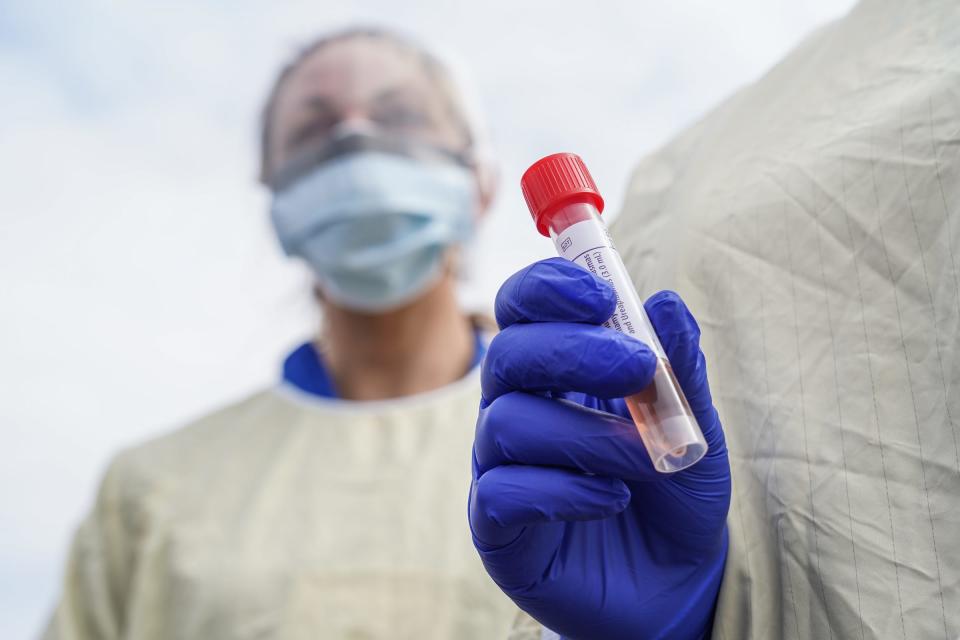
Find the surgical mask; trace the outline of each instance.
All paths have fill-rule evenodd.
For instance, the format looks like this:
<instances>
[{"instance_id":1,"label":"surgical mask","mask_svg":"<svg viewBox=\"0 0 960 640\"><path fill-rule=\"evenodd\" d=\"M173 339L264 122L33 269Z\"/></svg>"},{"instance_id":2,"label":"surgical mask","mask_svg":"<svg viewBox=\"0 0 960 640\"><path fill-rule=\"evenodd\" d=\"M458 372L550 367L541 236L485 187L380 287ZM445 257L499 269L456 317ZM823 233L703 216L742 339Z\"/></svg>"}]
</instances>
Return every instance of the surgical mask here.
<instances>
[{"instance_id":1,"label":"surgical mask","mask_svg":"<svg viewBox=\"0 0 960 640\"><path fill-rule=\"evenodd\" d=\"M420 296L441 276L447 247L467 241L473 235L476 188L472 172L464 165L447 161L430 161L394 152L365 148L334 155L276 186L270 217L285 253L304 259L312 268L325 295L345 308L378 313L402 305Z\"/></svg>"}]
</instances>

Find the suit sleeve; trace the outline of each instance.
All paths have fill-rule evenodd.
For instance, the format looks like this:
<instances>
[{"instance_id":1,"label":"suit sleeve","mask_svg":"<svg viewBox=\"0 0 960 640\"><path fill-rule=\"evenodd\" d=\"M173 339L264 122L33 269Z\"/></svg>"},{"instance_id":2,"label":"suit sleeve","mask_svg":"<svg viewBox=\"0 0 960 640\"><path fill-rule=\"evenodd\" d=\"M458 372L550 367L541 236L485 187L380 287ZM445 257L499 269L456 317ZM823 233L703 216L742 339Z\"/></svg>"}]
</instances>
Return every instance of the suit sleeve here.
<instances>
[{"instance_id":1,"label":"suit sleeve","mask_svg":"<svg viewBox=\"0 0 960 640\"><path fill-rule=\"evenodd\" d=\"M79 527L72 542L63 579L61 595L41 639L46 640L113 640L123 637L126 602L134 569L131 517L131 510L124 508L123 494L125 489L121 462L115 460L109 467L102 481L94 508Z\"/></svg>"}]
</instances>

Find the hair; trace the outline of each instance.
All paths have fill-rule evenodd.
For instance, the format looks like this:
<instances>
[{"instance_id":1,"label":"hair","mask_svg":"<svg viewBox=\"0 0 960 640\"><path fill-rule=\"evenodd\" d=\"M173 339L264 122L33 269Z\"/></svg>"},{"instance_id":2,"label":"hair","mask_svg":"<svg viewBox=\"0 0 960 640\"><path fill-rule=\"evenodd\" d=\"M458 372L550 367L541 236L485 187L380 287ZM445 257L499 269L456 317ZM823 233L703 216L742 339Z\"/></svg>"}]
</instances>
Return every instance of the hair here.
<instances>
[{"instance_id":1,"label":"hair","mask_svg":"<svg viewBox=\"0 0 960 640\"><path fill-rule=\"evenodd\" d=\"M260 180L268 179L268 163L273 131L273 121L278 97L285 83L307 58L331 45L351 40L364 38L390 45L414 55L422 66L438 91L445 97L448 114L463 132L466 148L474 147L476 135L460 92L448 68L434 55L421 45L399 34L379 28L363 27L354 27L321 36L303 48L281 69L272 86L262 109L260 129Z\"/></svg>"}]
</instances>

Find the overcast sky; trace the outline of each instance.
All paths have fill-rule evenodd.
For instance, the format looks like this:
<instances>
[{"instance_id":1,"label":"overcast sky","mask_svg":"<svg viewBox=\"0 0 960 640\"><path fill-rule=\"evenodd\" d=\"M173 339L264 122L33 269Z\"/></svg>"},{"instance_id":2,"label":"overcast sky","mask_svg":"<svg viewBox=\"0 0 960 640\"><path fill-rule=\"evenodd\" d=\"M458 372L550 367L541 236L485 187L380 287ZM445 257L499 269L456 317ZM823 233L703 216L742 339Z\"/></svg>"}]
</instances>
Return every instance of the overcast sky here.
<instances>
[{"instance_id":1,"label":"overcast sky","mask_svg":"<svg viewBox=\"0 0 960 640\"><path fill-rule=\"evenodd\" d=\"M398 28L457 58L470 73L501 164L501 194L474 250L463 298L474 307L488 303L502 279L529 261L552 254L550 243L534 232L517 185L523 169L539 157L562 149L583 155L615 216L631 166L742 85L758 77L815 27L849 10L852 0L700 0L409 2L358 0L347 2L165 2L162 9L142 2L98 0L4 0L0 12L0 414L4 459L0 467L0 638L25 638L35 635L56 596L69 538L91 502L101 471L112 452L155 435L275 380L282 355L316 326L306 275L278 255L265 215L267 196L256 184L256 123L261 100L278 66L316 33L357 23Z\"/></svg>"}]
</instances>

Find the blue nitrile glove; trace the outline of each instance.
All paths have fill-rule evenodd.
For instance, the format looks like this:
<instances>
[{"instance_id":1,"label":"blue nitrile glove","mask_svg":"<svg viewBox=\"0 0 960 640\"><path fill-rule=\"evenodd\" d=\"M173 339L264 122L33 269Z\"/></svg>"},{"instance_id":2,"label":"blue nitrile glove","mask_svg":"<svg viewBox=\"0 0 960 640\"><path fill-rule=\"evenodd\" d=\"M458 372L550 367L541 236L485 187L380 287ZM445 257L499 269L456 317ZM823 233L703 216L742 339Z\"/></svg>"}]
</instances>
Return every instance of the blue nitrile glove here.
<instances>
[{"instance_id":1,"label":"blue nitrile glove","mask_svg":"<svg viewBox=\"0 0 960 640\"><path fill-rule=\"evenodd\" d=\"M482 398L475 439L469 515L475 545L490 576L515 603L551 630L576 640L699 639L709 634L727 549L725 520L731 496L730 472L723 434L708 386L704 357L699 348L699 328L680 298L672 292L660 292L646 301L646 309L710 447L704 458L692 467L668 476L655 471L621 397L640 391L652 380L656 356L640 341L599 325L614 312L615 294L606 283L571 262L556 258L537 262L508 279L497 294L496 315L502 330L491 343L482 368Z\"/></svg>"}]
</instances>

